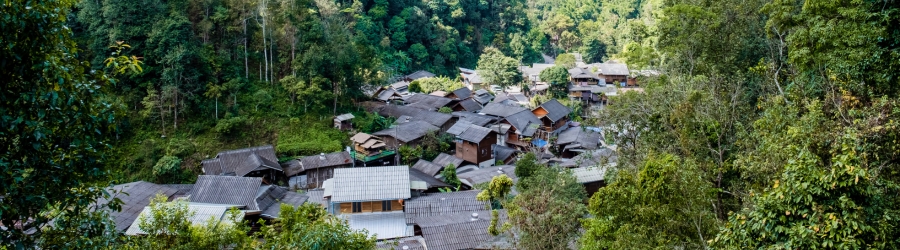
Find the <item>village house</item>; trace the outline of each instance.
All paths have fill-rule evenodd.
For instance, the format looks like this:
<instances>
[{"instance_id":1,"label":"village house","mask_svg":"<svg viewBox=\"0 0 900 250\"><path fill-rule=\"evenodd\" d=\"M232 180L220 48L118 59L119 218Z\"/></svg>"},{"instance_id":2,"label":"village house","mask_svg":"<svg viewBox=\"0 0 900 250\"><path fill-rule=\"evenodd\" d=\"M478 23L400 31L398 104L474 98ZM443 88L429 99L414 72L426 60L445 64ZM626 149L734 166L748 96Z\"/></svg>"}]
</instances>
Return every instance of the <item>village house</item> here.
<instances>
[{"instance_id":1,"label":"village house","mask_svg":"<svg viewBox=\"0 0 900 250\"><path fill-rule=\"evenodd\" d=\"M541 130L552 135L556 133L559 129L566 125L568 121L568 116L571 112L571 109L563 105L556 100L553 99L542 104L531 112L542 122Z\"/></svg>"},{"instance_id":2,"label":"village house","mask_svg":"<svg viewBox=\"0 0 900 250\"><path fill-rule=\"evenodd\" d=\"M371 234L375 234L378 240L400 238L413 236L412 227L407 225L404 213L404 203L413 196L413 190L422 190L426 184L419 181L411 181L409 166L388 166L386 167L347 168L336 170L332 179L326 181L323 195L328 203L328 211L347 221L351 229L356 230L365 229Z\"/></svg>"},{"instance_id":3,"label":"village house","mask_svg":"<svg viewBox=\"0 0 900 250\"><path fill-rule=\"evenodd\" d=\"M444 153L440 153L433 161L429 161L422 159L418 160L413 166L412 169L417 170L429 176L433 176L438 178L442 178L441 171L447 166L452 164L454 166L458 168L463 164L464 160L448 154Z\"/></svg>"},{"instance_id":4,"label":"village house","mask_svg":"<svg viewBox=\"0 0 900 250\"><path fill-rule=\"evenodd\" d=\"M493 156L495 160L497 165L510 165L516 162L519 151L513 148L495 144L492 146Z\"/></svg>"},{"instance_id":5,"label":"village house","mask_svg":"<svg viewBox=\"0 0 900 250\"><path fill-rule=\"evenodd\" d=\"M243 212L245 220L253 224L261 218L266 220L278 218L280 211L280 204L288 204L294 206L299 206L306 202L308 196L289 191L285 188L273 185L263 185L261 178L253 177L200 175L188 197L188 201L193 203L216 204L236 206Z\"/></svg>"},{"instance_id":6,"label":"village house","mask_svg":"<svg viewBox=\"0 0 900 250\"><path fill-rule=\"evenodd\" d=\"M493 238L485 229L490 225L491 213L486 202L476 200L479 190L445 193L436 193L414 198L408 201L406 205L406 223L413 226L413 234L424 238L424 246L428 249L444 250L471 249ZM507 220L505 210L500 210L500 224Z\"/></svg>"},{"instance_id":7,"label":"village house","mask_svg":"<svg viewBox=\"0 0 900 250\"><path fill-rule=\"evenodd\" d=\"M617 156L616 152L608 147L601 147L597 149L584 152L575 156L570 159L565 159L558 165L561 167L568 168L593 167L604 166L608 164L616 164L617 160Z\"/></svg>"},{"instance_id":8,"label":"village house","mask_svg":"<svg viewBox=\"0 0 900 250\"><path fill-rule=\"evenodd\" d=\"M483 108L482 105L473 99L469 98L471 99L466 99L459 102L451 109L454 111L477 112Z\"/></svg>"},{"instance_id":9,"label":"village house","mask_svg":"<svg viewBox=\"0 0 900 250\"><path fill-rule=\"evenodd\" d=\"M482 89L486 86L483 80L479 74L475 70L463 68L459 68L460 72L460 76L465 87L473 90Z\"/></svg>"},{"instance_id":10,"label":"village house","mask_svg":"<svg viewBox=\"0 0 900 250\"><path fill-rule=\"evenodd\" d=\"M495 117L469 112L453 112L452 115L458 118L457 123L461 121L465 121L475 125L484 127L494 123L499 120Z\"/></svg>"},{"instance_id":11,"label":"village house","mask_svg":"<svg viewBox=\"0 0 900 250\"><path fill-rule=\"evenodd\" d=\"M473 100L477 102L482 105L485 105L491 101L494 97L491 93L486 90L482 89L477 89L479 90L476 90L473 96Z\"/></svg>"},{"instance_id":12,"label":"village house","mask_svg":"<svg viewBox=\"0 0 900 250\"><path fill-rule=\"evenodd\" d=\"M398 100L402 100L403 96L393 88L389 87L385 88L383 87L376 90L372 96L374 100L375 99L384 102L389 102Z\"/></svg>"},{"instance_id":13,"label":"village house","mask_svg":"<svg viewBox=\"0 0 900 250\"><path fill-rule=\"evenodd\" d=\"M503 139L503 146L513 145L521 149L525 149L532 146L534 137L542 138L538 133L542 123L530 110L524 109L523 110L508 116L502 119L501 122L499 133L507 135ZM507 127L503 126L503 124L509 125Z\"/></svg>"},{"instance_id":14,"label":"village house","mask_svg":"<svg viewBox=\"0 0 900 250\"><path fill-rule=\"evenodd\" d=\"M281 178L283 174L283 170L279 164L273 146L269 145L233 150L219 152L215 158L201 161L202 171L205 175L227 175L245 177L262 177L265 183L273 183Z\"/></svg>"},{"instance_id":15,"label":"village house","mask_svg":"<svg viewBox=\"0 0 900 250\"><path fill-rule=\"evenodd\" d=\"M456 135L456 157L468 162L484 167L493 165L491 145L497 142L496 133L488 128L477 126L467 122L461 121L454 125L448 133Z\"/></svg>"},{"instance_id":16,"label":"village house","mask_svg":"<svg viewBox=\"0 0 900 250\"><path fill-rule=\"evenodd\" d=\"M373 135L380 136L389 149L397 149L402 145L407 145L411 147L417 146L423 137L430 132L437 133L440 129L424 121L410 121L402 123L391 128L389 128L373 133Z\"/></svg>"},{"instance_id":17,"label":"village house","mask_svg":"<svg viewBox=\"0 0 900 250\"><path fill-rule=\"evenodd\" d=\"M578 183L583 185L588 196L591 197L595 193L602 187L606 186L605 179L605 175L607 168L606 166L602 167L585 167L575 168L571 169L573 176L575 176Z\"/></svg>"},{"instance_id":18,"label":"village house","mask_svg":"<svg viewBox=\"0 0 900 250\"><path fill-rule=\"evenodd\" d=\"M520 69L523 75L524 80L525 79L532 85L540 84L545 82L540 79L540 73L544 70L551 67L555 66L555 64L539 63L534 63L531 67L525 66L521 66Z\"/></svg>"},{"instance_id":19,"label":"village house","mask_svg":"<svg viewBox=\"0 0 900 250\"><path fill-rule=\"evenodd\" d=\"M412 107L424 110L431 111L437 111L443 107L454 107L460 101L449 98L438 96L423 94L412 94L403 99L408 103L405 107Z\"/></svg>"},{"instance_id":20,"label":"village house","mask_svg":"<svg viewBox=\"0 0 900 250\"><path fill-rule=\"evenodd\" d=\"M412 168L409 170L410 174L410 179L411 183L421 182L426 185L422 193L429 193L440 192L440 188L447 188L451 187L451 186L439 179L438 179L432 175L427 174L415 168ZM421 162L427 162L425 163L430 164L437 165L430 162L422 160L418 160ZM419 164L419 162L416 163Z\"/></svg>"},{"instance_id":21,"label":"village house","mask_svg":"<svg viewBox=\"0 0 900 250\"><path fill-rule=\"evenodd\" d=\"M358 133L351 138L351 142L353 143L353 150L352 155L356 159L361 161L365 164L369 162L384 158L395 154L395 151L387 149L387 145L378 137L364 133Z\"/></svg>"},{"instance_id":22,"label":"village house","mask_svg":"<svg viewBox=\"0 0 900 250\"><path fill-rule=\"evenodd\" d=\"M472 90L468 88L464 87L457 89L449 93L447 93L446 97L449 98L459 100L463 100L468 99L472 97Z\"/></svg>"},{"instance_id":23,"label":"village house","mask_svg":"<svg viewBox=\"0 0 900 250\"><path fill-rule=\"evenodd\" d=\"M450 114L447 114L434 111L429 111L413 107L393 105L384 105L374 110L381 116L397 118L399 123L401 117L405 116L409 118L408 121L424 121L436 127L438 127L441 132L445 131L451 127L456 122L457 118Z\"/></svg>"},{"instance_id":24,"label":"village house","mask_svg":"<svg viewBox=\"0 0 900 250\"><path fill-rule=\"evenodd\" d=\"M584 152L598 149L598 148L601 143L601 134L597 132L579 127L570 127L559 133L555 145L560 158L572 158Z\"/></svg>"},{"instance_id":25,"label":"village house","mask_svg":"<svg viewBox=\"0 0 900 250\"><path fill-rule=\"evenodd\" d=\"M568 70L570 76L570 80L573 84L580 85L597 85L601 80L601 78L593 73L589 70L584 68L577 67Z\"/></svg>"},{"instance_id":26,"label":"village house","mask_svg":"<svg viewBox=\"0 0 900 250\"><path fill-rule=\"evenodd\" d=\"M419 79L436 77L436 75L430 72L424 70L420 70L404 76L403 79L404 81L411 82Z\"/></svg>"},{"instance_id":27,"label":"village house","mask_svg":"<svg viewBox=\"0 0 900 250\"><path fill-rule=\"evenodd\" d=\"M356 164L349 152L323 153L319 155L308 156L289 161L284 168L285 175L290 178L289 182L292 188L310 189L313 188L321 188L325 180L332 178L334 169L341 168L352 167Z\"/></svg>"},{"instance_id":28,"label":"village house","mask_svg":"<svg viewBox=\"0 0 900 250\"><path fill-rule=\"evenodd\" d=\"M350 130L353 128L352 125L352 119L355 118L352 114L348 113L347 114L343 114L341 115L335 116L333 120L334 122L334 127L339 130L344 131Z\"/></svg>"},{"instance_id":29,"label":"village house","mask_svg":"<svg viewBox=\"0 0 900 250\"><path fill-rule=\"evenodd\" d=\"M597 68L598 76L606 82L604 83L610 83L624 87L629 85L627 83L630 76L630 72L626 64L615 62L617 61L609 61L605 63L594 64L592 66Z\"/></svg>"},{"instance_id":30,"label":"village house","mask_svg":"<svg viewBox=\"0 0 900 250\"><path fill-rule=\"evenodd\" d=\"M167 200L172 200L178 191L177 189L157 184L141 181L115 185L109 189L110 194L114 195L111 199L99 198L97 204L107 204L114 198L118 198L122 202L120 211L109 211L109 217L115 224L116 230L120 232L125 232L136 220L144 208L150 204L150 200L158 194L167 198Z\"/></svg>"}]
</instances>

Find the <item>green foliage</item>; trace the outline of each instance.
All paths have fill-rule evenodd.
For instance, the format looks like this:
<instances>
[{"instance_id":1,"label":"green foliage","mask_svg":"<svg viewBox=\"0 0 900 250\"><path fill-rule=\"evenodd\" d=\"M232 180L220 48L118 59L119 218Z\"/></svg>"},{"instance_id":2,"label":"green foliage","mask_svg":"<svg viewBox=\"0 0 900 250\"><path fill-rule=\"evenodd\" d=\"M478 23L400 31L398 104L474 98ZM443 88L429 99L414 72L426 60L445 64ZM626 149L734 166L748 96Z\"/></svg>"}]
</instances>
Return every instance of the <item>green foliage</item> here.
<instances>
[{"instance_id":1,"label":"green foliage","mask_svg":"<svg viewBox=\"0 0 900 250\"><path fill-rule=\"evenodd\" d=\"M482 190L475 198L479 201L485 201L489 203L487 208L492 210L491 226L488 229L489 234L495 236L501 234L501 228L499 224L499 213L496 211L501 208L503 203L507 201L507 197L511 191L514 184L513 180L505 174L501 174L492 178L487 187Z\"/></svg>"},{"instance_id":2,"label":"green foliage","mask_svg":"<svg viewBox=\"0 0 900 250\"><path fill-rule=\"evenodd\" d=\"M574 68L576 63L575 58L573 54L561 54L555 58L554 64L557 66L563 67L565 69L569 69Z\"/></svg>"},{"instance_id":3,"label":"green foliage","mask_svg":"<svg viewBox=\"0 0 900 250\"><path fill-rule=\"evenodd\" d=\"M315 155L323 153L337 152L343 150L347 139L347 135L331 126L330 120L324 121L315 121L315 118L308 117L302 123L300 119L292 120L287 126L287 128L279 132L277 139L276 153L294 156Z\"/></svg>"},{"instance_id":4,"label":"green foliage","mask_svg":"<svg viewBox=\"0 0 900 250\"><path fill-rule=\"evenodd\" d=\"M269 225L264 225L256 235L262 239L255 247L260 249L375 249L375 236L368 236L368 232L352 230L345 221L329 214L317 204L306 203L296 208L286 204L282 204L279 218Z\"/></svg>"},{"instance_id":5,"label":"green foliage","mask_svg":"<svg viewBox=\"0 0 900 250\"><path fill-rule=\"evenodd\" d=\"M559 64L545 69L541 71L539 76L541 80L551 85L548 90L549 94L554 98L558 99L562 99L567 97L567 92L569 83L569 79L570 75L568 71L570 67L560 66Z\"/></svg>"},{"instance_id":6,"label":"green foliage","mask_svg":"<svg viewBox=\"0 0 900 250\"><path fill-rule=\"evenodd\" d=\"M483 78L486 83L500 86L502 89L514 85L522 81L522 76L519 70L518 60L504 55L499 49L492 47L486 47L478 61L478 65L477 70L479 75Z\"/></svg>"},{"instance_id":7,"label":"green foliage","mask_svg":"<svg viewBox=\"0 0 900 250\"><path fill-rule=\"evenodd\" d=\"M449 114L453 112L453 110L448 107L442 107L437 111L441 113Z\"/></svg>"},{"instance_id":8,"label":"green foliage","mask_svg":"<svg viewBox=\"0 0 900 250\"><path fill-rule=\"evenodd\" d=\"M543 168L538 162L537 156L533 152L527 153L520 159L516 162L515 174L518 178L522 179L530 177L535 175L535 173L538 169Z\"/></svg>"},{"instance_id":9,"label":"green foliage","mask_svg":"<svg viewBox=\"0 0 900 250\"><path fill-rule=\"evenodd\" d=\"M222 221L211 217L204 223L193 224L190 218L196 214L189 209L188 202L184 199L178 199L172 202L166 202L167 196L157 195L148 207L149 213L140 215L138 227L147 235L130 238L126 245L117 246L123 249L222 249L228 247L237 249L248 248L254 241L247 236L249 227L242 223L243 214L236 209L232 209Z\"/></svg>"},{"instance_id":10,"label":"green foliage","mask_svg":"<svg viewBox=\"0 0 900 250\"><path fill-rule=\"evenodd\" d=\"M457 176L456 171L456 166L452 164L449 164L440 172L444 179L444 182L450 185L451 186L457 186L461 185L461 182Z\"/></svg>"},{"instance_id":11,"label":"green foliage","mask_svg":"<svg viewBox=\"0 0 900 250\"><path fill-rule=\"evenodd\" d=\"M181 159L175 156L168 156L168 155L159 159L153 167L153 174L157 176L158 179L162 179L166 176L171 175L177 173L180 168L181 163Z\"/></svg>"},{"instance_id":12,"label":"green foliage","mask_svg":"<svg viewBox=\"0 0 900 250\"><path fill-rule=\"evenodd\" d=\"M218 120L217 125L212 129L216 132L220 134L230 136L234 136L236 132L240 131L249 122L246 117L238 116L234 116L232 117L227 117L223 119Z\"/></svg>"},{"instance_id":13,"label":"green foliage","mask_svg":"<svg viewBox=\"0 0 900 250\"><path fill-rule=\"evenodd\" d=\"M716 219L709 206L714 198L712 188L702 177L703 173L698 170L696 164L683 161L671 155L655 155L648 158L641 171L636 173L629 170L620 170L609 185L602 188L591 197L588 209L593 217L584 221L585 234L581 241L582 249L641 249L682 247L695 249L704 247L715 229Z\"/></svg>"},{"instance_id":14,"label":"green foliage","mask_svg":"<svg viewBox=\"0 0 900 250\"><path fill-rule=\"evenodd\" d=\"M509 216L509 223L519 237L516 243L517 248L524 249L568 249L568 244L579 237L579 223L586 211L584 203L586 196L584 189L571 173L554 168L538 168L533 176L520 180L517 186L520 193L506 206ZM529 184L522 185L525 181Z\"/></svg>"},{"instance_id":15,"label":"green foliage","mask_svg":"<svg viewBox=\"0 0 900 250\"><path fill-rule=\"evenodd\" d=\"M408 145L401 145L398 150L398 152L401 158L401 162L405 165L409 165L409 166L413 165L416 161L422 157L422 150L421 146L411 147Z\"/></svg>"},{"instance_id":16,"label":"green foliage","mask_svg":"<svg viewBox=\"0 0 900 250\"><path fill-rule=\"evenodd\" d=\"M353 124L355 128L365 133L372 133L386 129L390 127L393 122L393 118L380 116L379 114L372 112L367 112L361 113L354 114ZM299 118L297 122L299 124Z\"/></svg>"},{"instance_id":17,"label":"green foliage","mask_svg":"<svg viewBox=\"0 0 900 250\"><path fill-rule=\"evenodd\" d=\"M0 59L7 68L0 72L0 77L3 81L3 90L0 96L0 190L4 200L0 204L0 223L9 227L20 224L23 230L0 230L1 246L12 248L35 248L42 231L26 234L31 229L44 228L54 218L65 217L71 221L79 221L89 215L87 208L103 191L95 186L106 186L109 175L106 166L108 139L118 132L117 117L121 116L111 99L104 96L110 83L101 71L91 71L87 63L77 58L79 48L75 44L67 18L75 1L32 2L22 1L9 1L0 6L3 16L0 20L0 37L3 37ZM72 235L90 236L97 231L74 231L88 229L72 223ZM40 248L58 248L46 244Z\"/></svg>"},{"instance_id":18,"label":"green foliage","mask_svg":"<svg viewBox=\"0 0 900 250\"><path fill-rule=\"evenodd\" d=\"M424 78L418 79L410 83L410 91L413 91L413 83L417 85L420 91L417 92L421 93L431 93L437 91L442 91L449 92L463 87L462 83L458 81L445 77L432 77L430 78Z\"/></svg>"}]
</instances>

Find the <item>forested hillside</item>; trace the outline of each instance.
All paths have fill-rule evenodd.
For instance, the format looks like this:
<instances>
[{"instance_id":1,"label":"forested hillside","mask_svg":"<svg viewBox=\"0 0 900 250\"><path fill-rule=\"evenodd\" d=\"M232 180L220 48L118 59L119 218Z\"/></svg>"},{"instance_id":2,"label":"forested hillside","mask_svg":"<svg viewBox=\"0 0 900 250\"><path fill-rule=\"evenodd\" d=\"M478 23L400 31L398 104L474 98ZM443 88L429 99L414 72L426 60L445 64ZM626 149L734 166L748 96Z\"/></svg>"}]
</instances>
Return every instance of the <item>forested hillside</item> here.
<instances>
[{"instance_id":1,"label":"forested hillside","mask_svg":"<svg viewBox=\"0 0 900 250\"><path fill-rule=\"evenodd\" d=\"M685 0L357 0L153 0L131 1L95 0L30 1L12 0L0 5L0 66L0 77L5 83L0 93L0 248L86 249L229 248L316 248L310 238L337 244L336 249L372 248L375 240L349 230L345 224L333 224L321 209L309 206L285 211L286 223L262 226L263 242L249 241L245 226L201 227L158 221L155 237L121 238L95 203L109 185L139 180L158 183L192 183L201 172L199 163L221 151L271 143L284 159L344 150L349 134L332 128L332 115L353 112L355 125L367 133L390 126L390 120L364 110L365 89L390 84L399 77L422 69L438 74L444 86L458 86L459 67L476 69L483 52L497 57L508 56L523 66L578 52L585 62L621 61L633 70L650 70L658 74L641 78L641 89L609 96L610 104L582 122L605 130L619 157L616 167L605 173L605 186L581 204L582 194L568 173L529 158L527 188L515 183L523 198L487 197L494 207L507 206L513 213L504 228L519 249L564 248L571 245L584 249L900 249L900 55L900 5L897 1ZM158 202L160 211L184 211L184 204ZM556 204L560 209L548 209L541 204Z\"/></svg>"}]
</instances>

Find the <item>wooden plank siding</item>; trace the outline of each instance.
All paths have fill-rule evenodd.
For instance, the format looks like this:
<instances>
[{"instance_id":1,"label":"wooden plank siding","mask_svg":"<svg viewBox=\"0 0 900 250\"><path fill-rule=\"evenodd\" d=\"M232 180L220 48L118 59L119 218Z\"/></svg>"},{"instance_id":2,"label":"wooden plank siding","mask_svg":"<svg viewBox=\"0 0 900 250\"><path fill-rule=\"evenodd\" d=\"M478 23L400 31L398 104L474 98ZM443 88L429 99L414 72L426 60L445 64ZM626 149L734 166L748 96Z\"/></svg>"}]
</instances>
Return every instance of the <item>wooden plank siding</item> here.
<instances>
[{"instance_id":1,"label":"wooden plank siding","mask_svg":"<svg viewBox=\"0 0 900 250\"><path fill-rule=\"evenodd\" d=\"M385 211L383 201L376 201L354 202L339 203L338 208L340 214L363 213L381 212L390 211L403 211L403 204L398 200L390 200L390 209ZM356 207L357 211L353 211Z\"/></svg>"}]
</instances>

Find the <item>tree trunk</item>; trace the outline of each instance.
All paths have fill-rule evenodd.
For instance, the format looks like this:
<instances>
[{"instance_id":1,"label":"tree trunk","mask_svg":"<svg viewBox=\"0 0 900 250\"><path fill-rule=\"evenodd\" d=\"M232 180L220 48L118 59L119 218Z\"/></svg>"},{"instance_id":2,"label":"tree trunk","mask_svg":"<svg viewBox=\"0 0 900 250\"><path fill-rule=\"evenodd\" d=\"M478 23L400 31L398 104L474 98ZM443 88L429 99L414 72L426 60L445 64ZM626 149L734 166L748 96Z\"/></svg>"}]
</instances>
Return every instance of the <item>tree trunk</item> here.
<instances>
[{"instance_id":1,"label":"tree trunk","mask_svg":"<svg viewBox=\"0 0 900 250\"><path fill-rule=\"evenodd\" d=\"M245 73L245 79L249 79L249 68L248 63L247 42L247 19L244 19L242 23L243 23L243 47L244 53Z\"/></svg>"},{"instance_id":2,"label":"tree trunk","mask_svg":"<svg viewBox=\"0 0 900 250\"><path fill-rule=\"evenodd\" d=\"M217 121L218 119L218 97L216 97L215 100L215 117Z\"/></svg>"}]
</instances>

